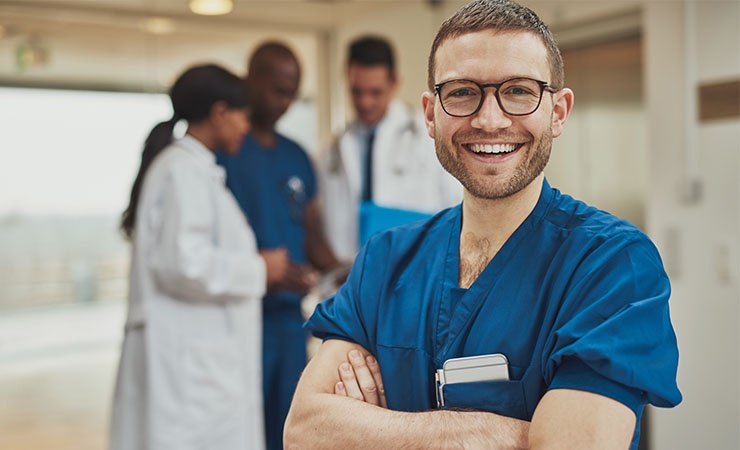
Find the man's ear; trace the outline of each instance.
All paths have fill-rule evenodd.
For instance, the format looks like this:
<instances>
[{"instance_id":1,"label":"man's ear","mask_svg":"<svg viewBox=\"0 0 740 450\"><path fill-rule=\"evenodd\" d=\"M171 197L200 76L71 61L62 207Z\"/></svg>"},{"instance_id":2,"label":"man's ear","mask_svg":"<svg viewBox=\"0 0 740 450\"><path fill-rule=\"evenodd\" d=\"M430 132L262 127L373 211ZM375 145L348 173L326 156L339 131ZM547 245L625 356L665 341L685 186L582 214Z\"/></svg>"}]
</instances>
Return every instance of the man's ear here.
<instances>
[{"instance_id":1,"label":"man's ear","mask_svg":"<svg viewBox=\"0 0 740 450\"><path fill-rule=\"evenodd\" d=\"M427 91L422 94L421 99L425 122L426 126L429 136L434 139L435 135L435 126L434 117L435 113L434 109L436 96L432 93Z\"/></svg>"},{"instance_id":2,"label":"man's ear","mask_svg":"<svg viewBox=\"0 0 740 450\"><path fill-rule=\"evenodd\" d=\"M228 106L225 101L219 100L214 103L211 108L209 115L209 119L214 120L219 120L224 114L228 110Z\"/></svg>"},{"instance_id":3,"label":"man's ear","mask_svg":"<svg viewBox=\"0 0 740 450\"><path fill-rule=\"evenodd\" d=\"M574 105L574 95L572 90L568 88L563 88L563 89L553 94L553 108L551 120L551 125L553 137L557 137L561 135L563 131L565 123Z\"/></svg>"},{"instance_id":4,"label":"man's ear","mask_svg":"<svg viewBox=\"0 0 740 450\"><path fill-rule=\"evenodd\" d=\"M395 96L398 90L401 83L400 75L399 74L395 74L390 77L391 85L391 91L393 96Z\"/></svg>"}]
</instances>

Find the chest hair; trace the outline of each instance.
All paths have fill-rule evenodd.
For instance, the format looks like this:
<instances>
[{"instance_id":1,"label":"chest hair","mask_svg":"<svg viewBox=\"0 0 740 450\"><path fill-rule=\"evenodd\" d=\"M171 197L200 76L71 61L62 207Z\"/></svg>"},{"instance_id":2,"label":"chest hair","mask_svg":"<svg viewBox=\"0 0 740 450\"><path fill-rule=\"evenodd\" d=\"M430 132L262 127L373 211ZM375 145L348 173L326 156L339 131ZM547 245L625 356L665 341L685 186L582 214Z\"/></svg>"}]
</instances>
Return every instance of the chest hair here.
<instances>
[{"instance_id":1,"label":"chest hair","mask_svg":"<svg viewBox=\"0 0 740 450\"><path fill-rule=\"evenodd\" d=\"M471 232L467 232L462 236L460 250L459 286L463 288L469 288L489 263L500 247L500 245L495 245L487 238L480 238Z\"/></svg>"}]
</instances>

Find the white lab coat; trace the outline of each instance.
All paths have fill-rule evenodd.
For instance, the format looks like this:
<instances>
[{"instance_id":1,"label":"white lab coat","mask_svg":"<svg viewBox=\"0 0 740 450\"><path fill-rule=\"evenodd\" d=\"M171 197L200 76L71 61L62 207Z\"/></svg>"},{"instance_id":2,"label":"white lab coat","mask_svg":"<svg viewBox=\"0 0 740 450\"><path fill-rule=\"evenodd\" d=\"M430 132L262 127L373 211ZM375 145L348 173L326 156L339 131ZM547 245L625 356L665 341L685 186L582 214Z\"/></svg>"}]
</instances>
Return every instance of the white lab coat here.
<instances>
[{"instance_id":1,"label":"white lab coat","mask_svg":"<svg viewBox=\"0 0 740 450\"><path fill-rule=\"evenodd\" d=\"M377 124L373 149L373 201L379 206L399 208L432 214L462 201L462 188L458 181L443 169L436 157L433 140L429 137L422 115L414 112L399 100L393 100L384 118ZM361 159L366 133L358 122L354 122L336 139L332 146L321 154L317 165L320 176L319 193L327 239L338 258L349 261L354 259L358 250L358 210L360 201L363 175Z\"/></svg>"},{"instance_id":2,"label":"white lab coat","mask_svg":"<svg viewBox=\"0 0 740 450\"><path fill-rule=\"evenodd\" d=\"M266 268L257 251L254 235L235 200L224 184L224 170L215 164L215 155L192 137L185 136L163 151L154 161L145 178L137 211L130 278L129 309L113 408L110 450L198 449L243 450L264 448L261 388L261 300L266 286Z\"/></svg>"}]
</instances>

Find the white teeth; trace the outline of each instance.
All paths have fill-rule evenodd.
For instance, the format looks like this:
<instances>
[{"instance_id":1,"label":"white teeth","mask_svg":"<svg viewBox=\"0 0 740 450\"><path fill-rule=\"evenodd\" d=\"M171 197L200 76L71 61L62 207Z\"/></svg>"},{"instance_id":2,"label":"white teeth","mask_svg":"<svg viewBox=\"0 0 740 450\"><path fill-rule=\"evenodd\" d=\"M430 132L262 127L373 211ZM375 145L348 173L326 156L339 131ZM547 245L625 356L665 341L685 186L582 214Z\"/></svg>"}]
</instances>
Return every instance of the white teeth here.
<instances>
[{"instance_id":1,"label":"white teeth","mask_svg":"<svg viewBox=\"0 0 740 450\"><path fill-rule=\"evenodd\" d=\"M508 153L514 151L518 146L515 144L473 144L469 146L471 150L476 153L482 153L493 154Z\"/></svg>"}]
</instances>

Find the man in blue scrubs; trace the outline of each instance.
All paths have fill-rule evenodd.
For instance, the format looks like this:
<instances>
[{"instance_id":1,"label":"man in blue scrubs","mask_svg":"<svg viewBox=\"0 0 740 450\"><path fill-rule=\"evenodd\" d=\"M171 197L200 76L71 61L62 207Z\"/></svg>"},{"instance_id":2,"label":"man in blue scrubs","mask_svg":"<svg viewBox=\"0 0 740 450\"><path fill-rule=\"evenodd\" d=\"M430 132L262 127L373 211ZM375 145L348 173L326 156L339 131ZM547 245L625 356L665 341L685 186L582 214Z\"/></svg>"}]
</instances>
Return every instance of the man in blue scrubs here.
<instances>
[{"instance_id":1,"label":"man in blue scrubs","mask_svg":"<svg viewBox=\"0 0 740 450\"><path fill-rule=\"evenodd\" d=\"M275 125L295 98L300 82L300 68L294 53L286 46L277 42L266 42L258 47L251 56L246 81L252 102L251 117L252 131L247 135L238 156L219 155L219 163L226 167L227 183L253 228L259 249L287 248L291 263L286 271L268 280L268 292L263 301L263 390L267 449L282 450L283 427L295 386L306 363L306 335L302 327L301 300L317 283L317 270L329 270L339 265L322 236L315 199L316 185L314 170L307 154L297 143L276 132Z\"/></svg>"},{"instance_id":2,"label":"man in blue scrubs","mask_svg":"<svg viewBox=\"0 0 740 450\"><path fill-rule=\"evenodd\" d=\"M306 326L325 341L301 377L286 424L286 448L480 448L637 449L641 413L647 403L668 408L682 401L676 382L678 352L668 308L670 285L657 250L644 233L628 223L559 192L546 182L543 172L550 155L552 139L560 135L573 105L573 92L565 87L562 60L550 31L532 11L508 0L477 0L462 8L442 25L434 41L429 62L429 90L422 98L428 132L434 139L439 162L464 185L464 202L429 219L375 234L360 252L348 280L335 296L320 304ZM467 369L463 382L440 385L434 377L450 358L503 354L509 363L492 378ZM439 374L440 379L453 379L450 371Z\"/></svg>"}]
</instances>

